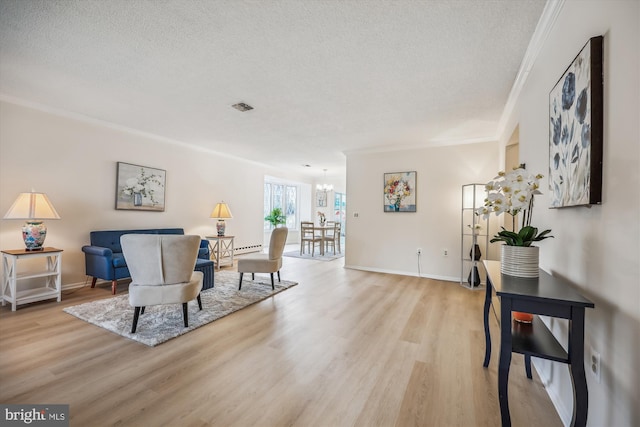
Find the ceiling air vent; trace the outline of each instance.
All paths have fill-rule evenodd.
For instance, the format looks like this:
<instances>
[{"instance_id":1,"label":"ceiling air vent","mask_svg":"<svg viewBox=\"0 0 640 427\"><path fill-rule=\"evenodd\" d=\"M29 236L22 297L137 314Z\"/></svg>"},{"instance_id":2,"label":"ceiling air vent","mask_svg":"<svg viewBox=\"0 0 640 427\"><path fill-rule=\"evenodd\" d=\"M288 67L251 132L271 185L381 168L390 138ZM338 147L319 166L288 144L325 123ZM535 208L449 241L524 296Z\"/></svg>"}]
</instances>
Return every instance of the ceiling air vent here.
<instances>
[{"instance_id":1,"label":"ceiling air vent","mask_svg":"<svg viewBox=\"0 0 640 427\"><path fill-rule=\"evenodd\" d=\"M231 106L239 111L244 112L254 109L253 108L253 107L245 103L238 103L233 105Z\"/></svg>"}]
</instances>

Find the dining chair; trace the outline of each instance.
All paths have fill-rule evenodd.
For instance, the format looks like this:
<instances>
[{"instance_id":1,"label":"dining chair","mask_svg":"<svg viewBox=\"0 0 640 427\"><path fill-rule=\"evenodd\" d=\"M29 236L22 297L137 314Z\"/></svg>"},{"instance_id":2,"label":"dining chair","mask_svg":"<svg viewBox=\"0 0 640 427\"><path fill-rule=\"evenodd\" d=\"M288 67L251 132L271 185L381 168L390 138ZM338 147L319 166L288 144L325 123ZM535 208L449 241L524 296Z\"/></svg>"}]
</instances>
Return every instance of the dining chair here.
<instances>
[{"instance_id":1,"label":"dining chair","mask_svg":"<svg viewBox=\"0 0 640 427\"><path fill-rule=\"evenodd\" d=\"M310 251L312 256L316 255L315 254L315 246L317 245L320 247L323 243L322 236L315 233L315 227L313 222L302 221L301 224L301 232L300 255L303 255L305 252L305 247L308 253Z\"/></svg>"},{"instance_id":2,"label":"dining chair","mask_svg":"<svg viewBox=\"0 0 640 427\"><path fill-rule=\"evenodd\" d=\"M341 236L341 222L334 222L333 229L326 230L325 233L324 246L325 244L325 254L329 250L329 246L332 246L332 251L335 256L336 252L336 245L339 253L341 253L340 234Z\"/></svg>"}]
</instances>

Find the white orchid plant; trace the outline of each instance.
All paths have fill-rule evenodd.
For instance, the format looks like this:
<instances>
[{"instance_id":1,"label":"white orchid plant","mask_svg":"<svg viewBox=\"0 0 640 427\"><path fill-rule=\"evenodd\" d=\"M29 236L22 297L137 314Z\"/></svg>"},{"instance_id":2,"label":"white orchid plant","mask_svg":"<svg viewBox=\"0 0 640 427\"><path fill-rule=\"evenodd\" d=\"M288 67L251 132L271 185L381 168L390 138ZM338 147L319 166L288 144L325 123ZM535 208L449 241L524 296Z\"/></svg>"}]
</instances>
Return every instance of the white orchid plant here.
<instances>
[{"instance_id":1,"label":"white orchid plant","mask_svg":"<svg viewBox=\"0 0 640 427\"><path fill-rule=\"evenodd\" d=\"M506 244L512 246L530 246L534 242L554 237L549 235L552 230L546 230L539 233L537 228L531 226L534 197L537 194L543 194L539 190L539 180L544 176L540 174L535 175L527 173L522 165L507 173L502 171L491 181L485 185L488 195L483 206L476 210L476 215L481 215L486 219L493 213L497 215L504 213L510 214L512 218L513 230L516 230L516 215L522 214L522 226L519 232L509 231L503 228L490 242L502 241Z\"/></svg>"}]
</instances>

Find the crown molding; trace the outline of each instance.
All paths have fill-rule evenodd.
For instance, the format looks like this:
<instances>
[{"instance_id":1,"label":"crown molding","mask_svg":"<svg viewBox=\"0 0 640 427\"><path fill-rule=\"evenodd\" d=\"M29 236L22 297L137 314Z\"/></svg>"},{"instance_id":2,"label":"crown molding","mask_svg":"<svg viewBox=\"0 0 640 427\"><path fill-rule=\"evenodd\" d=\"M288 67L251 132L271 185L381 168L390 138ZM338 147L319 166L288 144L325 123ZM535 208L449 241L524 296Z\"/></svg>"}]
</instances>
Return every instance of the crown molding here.
<instances>
[{"instance_id":1,"label":"crown molding","mask_svg":"<svg viewBox=\"0 0 640 427\"><path fill-rule=\"evenodd\" d=\"M497 136L502 139L508 121L513 113L516 104L531 70L534 65L536 60L554 25L556 20L564 5L565 0L548 0L532 36L520 66L498 125Z\"/></svg>"},{"instance_id":2,"label":"crown molding","mask_svg":"<svg viewBox=\"0 0 640 427\"><path fill-rule=\"evenodd\" d=\"M134 135L148 139L159 141L169 144L181 146L191 150L200 151L243 162L263 167L274 168L274 166L233 155L205 147L196 144L192 144L160 135L140 130L73 112L26 100L12 96L0 93L0 102L5 102L56 116L113 130Z\"/></svg>"}]
</instances>

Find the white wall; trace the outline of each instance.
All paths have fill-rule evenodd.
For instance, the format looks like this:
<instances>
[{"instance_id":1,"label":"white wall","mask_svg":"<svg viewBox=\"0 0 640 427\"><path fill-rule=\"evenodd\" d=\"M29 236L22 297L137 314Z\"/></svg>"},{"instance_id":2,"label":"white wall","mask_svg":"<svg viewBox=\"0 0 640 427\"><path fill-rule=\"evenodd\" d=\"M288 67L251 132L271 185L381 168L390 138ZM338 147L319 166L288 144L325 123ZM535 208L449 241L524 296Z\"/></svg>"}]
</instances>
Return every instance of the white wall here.
<instances>
[{"instance_id":1,"label":"white wall","mask_svg":"<svg viewBox=\"0 0 640 427\"><path fill-rule=\"evenodd\" d=\"M313 192L311 203L311 207L310 216L306 219L317 224L319 223L318 211L324 213L327 220L333 220L334 216L334 211L335 195L337 192L345 194L346 188L345 176L341 176L327 175L326 180L324 177L316 180L312 188ZM321 185L326 184L333 186L333 191L327 191L327 203L325 207L317 207L316 192L317 185Z\"/></svg>"},{"instance_id":2,"label":"white wall","mask_svg":"<svg viewBox=\"0 0 640 427\"><path fill-rule=\"evenodd\" d=\"M547 193L537 199L533 220L536 226L553 229L554 238L541 243L541 267L553 274L567 278L586 296L593 300L596 309L588 309L586 317L586 359L592 346L601 356L602 379L599 384L588 372L589 403L588 426L640 426L640 242L640 105L640 1L567 1L531 71L518 103L517 109L501 142L505 142L518 122L520 133L520 158L531 171L548 171L548 133L549 129L548 94L570 63L590 37L604 34L604 145L603 200L600 206L557 209L545 209L550 204ZM565 423L569 422L573 405L572 389L568 369L563 365L534 359L536 368L541 375ZM567 323L552 321L553 331L562 343L567 341Z\"/></svg>"},{"instance_id":3,"label":"white wall","mask_svg":"<svg viewBox=\"0 0 640 427\"><path fill-rule=\"evenodd\" d=\"M418 276L418 266L417 247L422 248L421 265L421 276L456 281L460 279L461 188L463 184L487 182L494 177L499 169L498 142L377 153L351 153L347 155L347 228L345 262L346 267ZM399 171L417 171L417 213L383 213L383 173ZM449 256L443 256L443 248L448 250Z\"/></svg>"},{"instance_id":4,"label":"white wall","mask_svg":"<svg viewBox=\"0 0 640 427\"><path fill-rule=\"evenodd\" d=\"M62 219L45 221L49 231L45 245L63 249L63 287L85 282L84 257L80 247L89 243L89 231L98 230L167 227L183 227L186 233L205 235L215 234L215 220L208 218L215 204L224 199L229 205L235 218L227 220L227 234L236 236L236 247L263 243L263 184L265 175L311 184L309 179L233 158L92 122L70 118L6 102L0 102L0 215L4 215L19 193L33 189L47 193ZM118 161L142 165L166 170L166 212L152 212L115 210L116 165ZM23 220L0 220L0 249L24 248L20 230Z\"/></svg>"}]
</instances>

